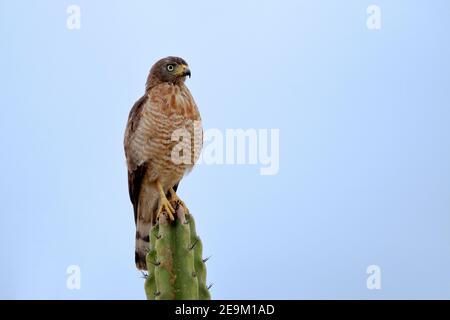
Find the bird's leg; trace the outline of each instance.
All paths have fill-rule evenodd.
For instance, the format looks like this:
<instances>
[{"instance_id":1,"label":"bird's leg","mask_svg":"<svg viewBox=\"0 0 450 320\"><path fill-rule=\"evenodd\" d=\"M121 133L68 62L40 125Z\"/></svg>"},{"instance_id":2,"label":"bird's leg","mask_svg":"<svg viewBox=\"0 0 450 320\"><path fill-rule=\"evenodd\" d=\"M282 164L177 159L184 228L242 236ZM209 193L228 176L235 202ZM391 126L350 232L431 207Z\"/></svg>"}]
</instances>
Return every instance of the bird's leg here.
<instances>
[{"instance_id":1,"label":"bird's leg","mask_svg":"<svg viewBox=\"0 0 450 320\"><path fill-rule=\"evenodd\" d=\"M168 200L165 194L161 184L158 180L156 183L158 190L160 194L159 204L156 216L157 220L161 214L164 210L172 221L175 220L174 215L172 215L176 212Z\"/></svg>"},{"instance_id":2,"label":"bird's leg","mask_svg":"<svg viewBox=\"0 0 450 320\"><path fill-rule=\"evenodd\" d=\"M180 199L172 187L171 189L170 187L169 191L171 198L171 200L175 202L176 204L184 208L185 213L189 214L189 210L184 202Z\"/></svg>"}]
</instances>

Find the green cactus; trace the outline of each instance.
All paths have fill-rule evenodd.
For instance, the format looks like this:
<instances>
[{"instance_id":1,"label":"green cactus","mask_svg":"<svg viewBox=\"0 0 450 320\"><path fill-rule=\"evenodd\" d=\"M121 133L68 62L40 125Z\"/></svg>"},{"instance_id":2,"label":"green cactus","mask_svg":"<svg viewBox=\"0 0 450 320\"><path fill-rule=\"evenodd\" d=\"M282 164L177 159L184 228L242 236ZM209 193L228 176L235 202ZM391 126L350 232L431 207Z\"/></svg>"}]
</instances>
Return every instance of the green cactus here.
<instances>
[{"instance_id":1,"label":"green cactus","mask_svg":"<svg viewBox=\"0 0 450 320\"><path fill-rule=\"evenodd\" d=\"M146 258L148 274L145 284L145 291L148 300L207 300L211 299L209 291L206 285L206 269L205 262L202 258L202 244L200 239L196 233L195 223L192 215L185 215L183 210L179 207L175 221L169 221L165 215L161 215L157 224L153 226L150 232L150 250Z\"/></svg>"}]
</instances>

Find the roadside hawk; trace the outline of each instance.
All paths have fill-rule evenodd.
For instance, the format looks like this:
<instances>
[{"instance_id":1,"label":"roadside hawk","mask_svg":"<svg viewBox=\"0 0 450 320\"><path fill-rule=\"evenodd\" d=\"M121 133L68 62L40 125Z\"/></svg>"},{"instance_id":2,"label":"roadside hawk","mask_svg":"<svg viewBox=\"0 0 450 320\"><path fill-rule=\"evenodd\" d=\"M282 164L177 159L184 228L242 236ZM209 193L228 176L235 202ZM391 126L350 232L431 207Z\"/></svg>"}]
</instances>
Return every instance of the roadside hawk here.
<instances>
[{"instance_id":1,"label":"roadside hawk","mask_svg":"<svg viewBox=\"0 0 450 320\"><path fill-rule=\"evenodd\" d=\"M149 230L164 211L173 221L175 212L174 204L186 207L176 194L177 188L181 180L193 167L198 158L202 145L202 132L200 115L196 104L189 90L185 84L186 77L192 75L187 63L183 59L176 57L168 57L158 61L152 66L147 79L145 93L134 105L130 112L125 132L124 145L128 171L128 179L129 195L133 205L136 230L135 260L137 268L141 270L146 269L146 255L149 249Z\"/></svg>"}]
</instances>

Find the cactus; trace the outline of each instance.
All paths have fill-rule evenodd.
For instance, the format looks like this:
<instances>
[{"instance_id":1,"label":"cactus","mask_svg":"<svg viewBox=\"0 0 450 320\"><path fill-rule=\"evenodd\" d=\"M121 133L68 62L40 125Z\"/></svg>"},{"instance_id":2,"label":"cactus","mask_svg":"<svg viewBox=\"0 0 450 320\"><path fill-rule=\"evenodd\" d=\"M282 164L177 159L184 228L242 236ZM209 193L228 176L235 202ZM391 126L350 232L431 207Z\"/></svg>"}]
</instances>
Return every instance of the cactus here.
<instances>
[{"instance_id":1,"label":"cactus","mask_svg":"<svg viewBox=\"0 0 450 320\"><path fill-rule=\"evenodd\" d=\"M182 206L177 209L177 218L172 223L167 219L165 215L161 215L157 224L153 226L150 232L150 250L146 258L148 274L145 284L145 291L148 300L209 300L211 297L206 282L206 271L205 260L202 259L202 243L196 232L194 219L191 214L185 215Z\"/></svg>"}]
</instances>

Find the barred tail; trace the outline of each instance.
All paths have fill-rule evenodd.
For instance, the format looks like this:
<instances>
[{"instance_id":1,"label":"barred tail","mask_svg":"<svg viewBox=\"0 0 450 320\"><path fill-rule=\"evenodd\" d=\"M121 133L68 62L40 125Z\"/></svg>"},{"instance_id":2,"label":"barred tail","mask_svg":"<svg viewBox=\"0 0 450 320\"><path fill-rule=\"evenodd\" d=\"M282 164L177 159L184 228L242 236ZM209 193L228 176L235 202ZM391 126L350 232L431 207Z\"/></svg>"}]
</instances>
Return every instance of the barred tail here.
<instances>
[{"instance_id":1,"label":"barred tail","mask_svg":"<svg viewBox=\"0 0 450 320\"><path fill-rule=\"evenodd\" d=\"M137 211L136 230L135 259L136 266L138 270L146 270L146 256L150 248L150 243L149 234L155 217L154 215L158 205L159 197L159 193L155 185L145 185L141 190L139 200Z\"/></svg>"}]
</instances>

